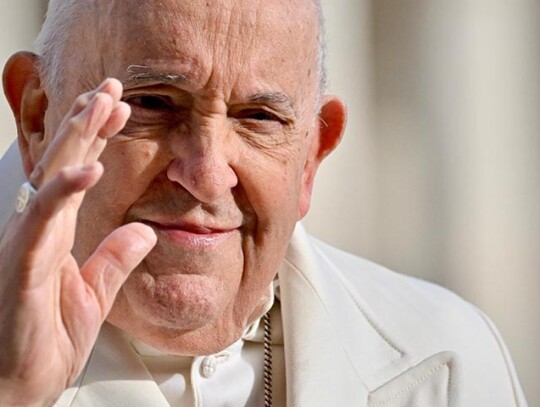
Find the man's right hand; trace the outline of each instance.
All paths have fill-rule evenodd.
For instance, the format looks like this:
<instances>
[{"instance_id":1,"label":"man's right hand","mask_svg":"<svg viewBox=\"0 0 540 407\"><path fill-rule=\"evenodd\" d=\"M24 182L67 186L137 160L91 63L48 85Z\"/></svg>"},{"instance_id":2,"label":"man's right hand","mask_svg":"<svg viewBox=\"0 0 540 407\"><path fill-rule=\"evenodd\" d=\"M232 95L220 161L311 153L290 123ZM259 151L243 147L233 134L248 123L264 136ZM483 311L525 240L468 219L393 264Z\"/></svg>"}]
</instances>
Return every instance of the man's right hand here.
<instances>
[{"instance_id":1,"label":"man's right hand","mask_svg":"<svg viewBox=\"0 0 540 407\"><path fill-rule=\"evenodd\" d=\"M156 244L156 236L148 226L135 223L123 226L111 233L80 268L72 253L78 211L86 191L97 183L104 170L98 159L108 140L123 128L130 114L129 106L121 102L122 86L116 79L108 79L95 90L79 97L59 127L57 133L31 174L30 181L39 191L22 214L14 214L0 233L0 406L51 405L69 385L73 383L84 367L101 327L121 286L129 274Z\"/></svg>"}]
</instances>

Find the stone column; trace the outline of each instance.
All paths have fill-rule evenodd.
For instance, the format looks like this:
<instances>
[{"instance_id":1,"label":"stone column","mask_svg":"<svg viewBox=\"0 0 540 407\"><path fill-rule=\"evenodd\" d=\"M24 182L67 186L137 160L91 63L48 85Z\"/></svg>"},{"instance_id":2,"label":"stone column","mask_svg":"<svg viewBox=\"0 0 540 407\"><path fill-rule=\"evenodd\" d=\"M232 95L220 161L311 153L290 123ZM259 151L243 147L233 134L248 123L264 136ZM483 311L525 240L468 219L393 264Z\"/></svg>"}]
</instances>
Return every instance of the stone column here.
<instances>
[{"instance_id":1,"label":"stone column","mask_svg":"<svg viewBox=\"0 0 540 407\"><path fill-rule=\"evenodd\" d=\"M537 383L540 376L540 298L537 293L540 282L540 4L537 0L459 0L449 1L415 0L401 1L373 0L373 19L375 140L377 155L375 171L379 212L376 259L396 269L443 283L486 311L499 327L510 349L531 406L540 404L540 393Z\"/></svg>"}]
</instances>

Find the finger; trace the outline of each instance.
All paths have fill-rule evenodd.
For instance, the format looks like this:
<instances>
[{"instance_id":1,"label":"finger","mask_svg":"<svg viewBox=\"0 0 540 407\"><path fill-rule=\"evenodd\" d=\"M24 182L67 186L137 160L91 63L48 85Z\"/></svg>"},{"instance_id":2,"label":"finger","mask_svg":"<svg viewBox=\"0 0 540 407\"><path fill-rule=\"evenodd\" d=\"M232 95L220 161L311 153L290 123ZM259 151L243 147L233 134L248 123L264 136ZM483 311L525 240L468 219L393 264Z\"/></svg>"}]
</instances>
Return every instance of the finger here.
<instances>
[{"instance_id":1,"label":"finger","mask_svg":"<svg viewBox=\"0 0 540 407\"><path fill-rule=\"evenodd\" d=\"M80 113L88 104L94 97L98 93L105 93L109 94L112 98L114 103L115 104L121 100L123 90L121 82L114 78L107 78L95 89L80 95L76 98L67 114L66 115L64 121Z\"/></svg>"},{"instance_id":2,"label":"finger","mask_svg":"<svg viewBox=\"0 0 540 407\"><path fill-rule=\"evenodd\" d=\"M11 256L14 262L21 261L22 270L34 270L31 274L21 276L24 286L29 289L39 286L50 275L51 271L58 269L71 249L74 237L77 212L83 197L84 191L96 184L103 172L103 167L99 162L92 165L80 168L63 168L51 181L44 185L32 199L23 213L12 218L15 223L11 225L9 241L16 242L11 249ZM63 220L68 222L59 223L57 214L63 210ZM54 250L44 249L52 244ZM65 211L66 207L70 210ZM59 225L63 225L60 229Z\"/></svg>"},{"instance_id":3,"label":"finger","mask_svg":"<svg viewBox=\"0 0 540 407\"><path fill-rule=\"evenodd\" d=\"M153 230L144 224L136 223L131 223L113 231L100 245L81 269L81 275L94 294L101 308L103 321L111 309L117 293L131 272L146 256L156 244L157 238Z\"/></svg>"},{"instance_id":4,"label":"finger","mask_svg":"<svg viewBox=\"0 0 540 407\"><path fill-rule=\"evenodd\" d=\"M108 79L95 91L81 96L75 101L70 111L60 126L55 137L47 149L44 155L30 176L32 184L39 187L50 178L61 168L65 166L80 166L96 160L103 150L106 144L104 140L97 137L103 126L107 125L112 115L125 116L125 108L118 107L122 93L122 85L117 79ZM112 123L116 123L116 118Z\"/></svg>"},{"instance_id":5,"label":"finger","mask_svg":"<svg viewBox=\"0 0 540 407\"><path fill-rule=\"evenodd\" d=\"M54 178L40 189L30 205L27 211L30 217L48 219L54 217L60 210L64 209L68 201L72 199L75 194L88 190L95 185L103 174L103 167L101 163L95 161L95 163L80 167L65 167L58 171Z\"/></svg>"},{"instance_id":6,"label":"finger","mask_svg":"<svg viewBox=\"0 0 540 407\"><path fill-rule=\"evenodd\" d=\"M119 102L106 123L101 128L98 134L98 137L91 147L89 148L86 156L84 162L89 163L94 162L98 159L102 152L107 139L119 133L125 125L131 113L131 109L129 105L123 102Z\"/></svg>"},{"instance_id":7,"label":"finger","mask_svg":"<svg viewBox=\"0 0 540 407\"><path fill-rule=\"evenodd\" d=\"M107 139L108 139L119 133L125 125L131 113L131 108L127 103L119 102L106 123L101 128L98 134L98 138L89 149L86 157L85 158L85 163L89 163L94 162L98 159L102 152Z\"/></svg>"},{"instance_id":8,"label":"finger","mask_svg":"<svg viewBox=\"0 0 540 407\"><path fill-rule=\"evenodd\" d=\"M99 132L98 136L101 138L109 138L117 134L125 127L126 123L129 118L131 114L131 108L128 103L122 102L118 102L110 116L108 120L102 127Z\"/></svg>"},{"instance_id":9,"label":"finger","mask_svg":"<svg viewBox=\"0 0 540 407\"><path fill-rule=\"evenodd\" d=\"M107 93L112 97L115 104L121 101L123 94L123 85L118 79L114 78L107 78L101 84L96 91L99 92L103 92Z\"/></svg>"},{"instance_id":10,"label":"finger","mask_svg":"<svg viewBox=\"0 0 540 407\"><path fill-rule=\"evenodd\" d=\"M53 179L42 187L30 202L25 210L21 215L23 224L21 228L27 236L24 240L29 246L35 246L39 241L47 230L49 225L57 213L66 207L69 200L74 198L78 194L94 186L103 174L103 166L100 162L82 167L65 167L59 171ZM82 195L73 202L74 217L75 217L78 206L82 200Z\"/></svg>"},{"instance_id":11,"label":"finger","mask_svg":"<svg viewBox=\"0 0 540 407\"><path fill-rule=\"evenodd\" d=\"M59 129L59 133L48 147L44 155L37 164L29 178L31 183L36 187L39 188L50 179L62 168L68 166L81 166L89 150L93 143L99 129L106 121L112 109L112 102L111 97L106 94L98 93L92 100L79 114L71 118Z\"/></svg>"}]
</instances>

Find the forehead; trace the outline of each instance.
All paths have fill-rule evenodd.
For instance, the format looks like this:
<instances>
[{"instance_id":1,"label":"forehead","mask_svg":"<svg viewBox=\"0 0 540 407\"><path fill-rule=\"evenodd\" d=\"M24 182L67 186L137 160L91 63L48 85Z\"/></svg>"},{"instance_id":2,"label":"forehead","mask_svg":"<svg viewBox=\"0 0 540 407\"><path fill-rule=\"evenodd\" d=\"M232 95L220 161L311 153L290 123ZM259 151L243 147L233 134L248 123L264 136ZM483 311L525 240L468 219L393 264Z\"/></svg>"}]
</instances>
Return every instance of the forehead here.
<instances>
[{"instance_id":1,"label":"forehead","mask_svg":"<svg viewBox=\"0 0 540 407\"><path fill-rule=\"evenodd\" d=\"M311 0L268 0L259 2L251 0L231 1L201 0L184 1L178 0L144 1L136 0L102 1L97 10L98 29L96 42L100 45L100 64L106 76L127 76L134 67L148 67L157 71L174 72L187 76L194 85L216 87L258 81L289 86L299 85L309 86L311 82L316 83L317 38L318 32L316 7Z\"/></svg>"}]
</instances>

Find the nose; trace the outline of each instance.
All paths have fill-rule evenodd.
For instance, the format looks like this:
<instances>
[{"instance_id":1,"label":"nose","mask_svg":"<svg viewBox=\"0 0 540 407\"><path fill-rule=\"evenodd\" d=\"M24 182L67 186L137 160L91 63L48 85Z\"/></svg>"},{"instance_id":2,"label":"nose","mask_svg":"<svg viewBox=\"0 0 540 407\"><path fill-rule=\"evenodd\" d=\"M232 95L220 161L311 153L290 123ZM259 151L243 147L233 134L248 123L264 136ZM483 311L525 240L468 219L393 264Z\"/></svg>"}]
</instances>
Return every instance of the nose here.
<instances>
[{"instance_id":1,"label":"nose","mask_svg":"<svg viewBox=\"0 0 540 407\"><path fill-rule=\"evenodd\" d=\"M231 165L234 149L227 145L227 132L221 131L214 126L207 125L195 131L191 131L189 135L181 135L173 143L174 158L167 169L167 175L170 180L179 184L183 187L194 197L201 202L208 203L215 202L228 193L238 184L237 175Z\"/></svg>"}]
</instances>

